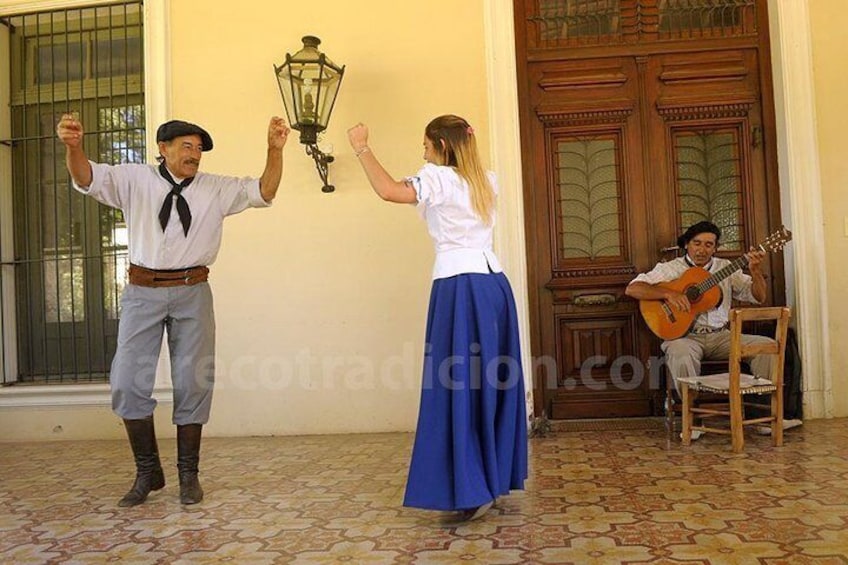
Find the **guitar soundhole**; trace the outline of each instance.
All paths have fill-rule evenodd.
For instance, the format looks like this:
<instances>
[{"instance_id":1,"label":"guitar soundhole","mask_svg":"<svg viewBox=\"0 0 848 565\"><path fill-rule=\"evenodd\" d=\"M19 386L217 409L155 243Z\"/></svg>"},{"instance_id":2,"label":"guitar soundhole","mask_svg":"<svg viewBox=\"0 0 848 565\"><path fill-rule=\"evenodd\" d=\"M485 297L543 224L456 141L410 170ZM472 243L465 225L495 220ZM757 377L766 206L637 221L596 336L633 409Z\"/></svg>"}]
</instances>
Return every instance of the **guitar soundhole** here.
<instances>
[{"instance_id":1,"label":"guitar soundhole","mask_svg":"<svg viewBox=\"0 0 848 565\"><path fill-rule=\"evenodd\" d=\"M695 302L702 296L700 290L695 286L691 286L686 289L685 294L691 304Z\"/></svg>"}]
</instances>

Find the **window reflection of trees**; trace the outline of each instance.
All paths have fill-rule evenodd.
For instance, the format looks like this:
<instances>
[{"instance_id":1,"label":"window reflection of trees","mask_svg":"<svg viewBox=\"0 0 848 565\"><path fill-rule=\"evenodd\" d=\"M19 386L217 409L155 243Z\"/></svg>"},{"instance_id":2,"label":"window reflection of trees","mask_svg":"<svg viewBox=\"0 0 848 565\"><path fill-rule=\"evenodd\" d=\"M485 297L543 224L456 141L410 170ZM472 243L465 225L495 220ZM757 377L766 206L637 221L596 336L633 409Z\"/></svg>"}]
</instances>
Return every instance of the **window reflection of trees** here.
<instances>
[{"instance_id":1,"label":"window reflection of trees","mask_svg":"<svg viewBox=\"0 0 848 565\"><path fill-rule=\"evenodd\" d=\"M616 141L612 139L595 138L591 139L580 139L558 142L558 167L559 197L561 253L564 259L586 258L592 260L603 257L615 257L621 255L620 201Z\"/></svg>"},{"instance_id":2,"label":"window reflection of trees","mask_svg":"<svg viewBox=\"0 0 848 565\"><path fill-rule=\"evenodd\" d=\"M134 105L99 109L98 116L100 162L113 164L132 163L143 163L145 158L144 106L139 104ZM100 210L102 260L104 293L103 292L104 307L109 318L117 318L120 295L128 281L129 260L127 251L128 239L128 232L123 213L119 210L102 206Z\"/></svg>"},{"instance_id":3,"label":"window reflection of trees","mask_svg":"<svg viewBox=\"0 0 848 565\"><path fill-rule=\"evenodd\" d=\"M738 155L738 139L735 131L698 131L678 133L675 137L676 167L681 229L703 220L713 221L722 231L722 250L740 250L743 242L741 201L742 189L740 176L741 166Z\"/></svg>"}]
</instances>

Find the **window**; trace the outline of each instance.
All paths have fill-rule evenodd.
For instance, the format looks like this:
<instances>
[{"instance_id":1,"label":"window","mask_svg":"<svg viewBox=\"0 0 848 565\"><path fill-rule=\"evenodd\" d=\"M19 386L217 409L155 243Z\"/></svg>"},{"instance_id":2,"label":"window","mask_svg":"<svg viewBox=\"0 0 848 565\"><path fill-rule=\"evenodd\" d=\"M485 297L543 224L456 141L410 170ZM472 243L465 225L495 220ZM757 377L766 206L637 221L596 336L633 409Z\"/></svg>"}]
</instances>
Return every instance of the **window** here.
<instances>
[{"instance_id":1,"label":"window","mask_svg":"<svg viewBox=\"0 0 848 565\"><path fill-rule=\"evenodd\" d=\"M530 47L537 48L583 47L599 45L643 43L700 39L718 39L730 37L751 37L757 35L757 0L533 0L533 5L527 17Z\"/></svg>"},{"instance_id":2,"label":"window","mask_svg":"<svg viewBox=\"0 0 848 565\"><path fill-rule=\"evenodd\" d=\"M587 259L616 258L622 256L621 203L618 157L618 135L608 134L579 138L565 138L557 140L555 157L557 164L558 198L557 204L559 232L558 253L562 259Z\"/></svg>"},{"instance_id":3,"label":"window","mask_svg":"<svg viewBox=\"0 0 848 565\"><path fill-rule=\"evenodd\" d=\"M142 2L134 1L11 16L3 19L9 37L9 82L11 86L10 137L0 141L11 150L11 176L8 188L0 192L0 246L3 278L0 293L5 381L28 383L102 382L108 379L109 365L115 349L119 297L127 278L127 232L121 212L101 205L73 190L64 163L64 147L55 137L55 126L61 114L74 111L85 127L85 149L90 159L108 163L143 162L145 153Z\"/></svg>"},{"instance_id":4,"label":"window","mask_svg":"<svg viewBox=\"0 0 848 565\"><path fill-rule=\"evenodd\" d=\"M722 250L742 251L744 242L741 171L745 169L740 161L739 130L735 126L724 129L704 130L679 130L673 132L680 229L705 220L714 222L722 231Z\"/></svg>"}]
</instances>

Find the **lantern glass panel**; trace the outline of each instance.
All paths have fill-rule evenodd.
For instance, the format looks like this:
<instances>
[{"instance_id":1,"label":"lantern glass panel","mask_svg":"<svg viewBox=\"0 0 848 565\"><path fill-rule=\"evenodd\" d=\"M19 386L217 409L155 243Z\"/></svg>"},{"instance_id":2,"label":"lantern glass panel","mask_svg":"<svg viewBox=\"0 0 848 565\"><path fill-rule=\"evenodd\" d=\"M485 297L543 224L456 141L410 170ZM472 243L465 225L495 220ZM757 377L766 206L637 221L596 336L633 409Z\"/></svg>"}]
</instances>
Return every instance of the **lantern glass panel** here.
<instances>
[{"instance_id":1,"label":"lantern glass panel","mask_svg":"<svg viewBox=\"0 0 848 565\"><path fill-rule=\"evenodd\" d=\"M319 124L322 128L326 128L337 95L341 80L341 74L334 69L325 65L322 69L322 77L319 97L317 101L318 105L317 109Z\"/></svg>"},{"instance_id":2,"label":"lantern glass panel","mask_svg":"<svg viewBox=\"0 0 848 565\"><path fill-rule=\"evenodd\" d=\"M279 67L275 67L280 90L283 100L288 123L297 129L298 116L297 117L300 100L293 91L293 84L291 80L291 70L289 64L287 63Z\"/></svg>"},{"instance_id":3,"label":"lantern glass panel","mask_svg":"<svg viewBox=\"0 0 848 565\"><path fill-rule=\"evenodd\" d=\"M320 94L321 86L321 65L317 63L305 63L307 64L292 65L292 81L297 102L298 114L298 122L303 125L316 125L319 121L317 102Z\"/></svg>"},{"instance_id":4,"label":"lantern glass panel","mask_svg":"<svg viewBox=\"0 0 848 565\"><path fill-rule=\"evenodd\" d=\"M286 62L280 67L276 67L277 78L286 109L288 119L293 128L299 130L308 129L319 131L326 129L344 71L316 49L321 40L311 36L303 37L304 47L292 56L287 56Z\"/></svg>"}]
</instances>

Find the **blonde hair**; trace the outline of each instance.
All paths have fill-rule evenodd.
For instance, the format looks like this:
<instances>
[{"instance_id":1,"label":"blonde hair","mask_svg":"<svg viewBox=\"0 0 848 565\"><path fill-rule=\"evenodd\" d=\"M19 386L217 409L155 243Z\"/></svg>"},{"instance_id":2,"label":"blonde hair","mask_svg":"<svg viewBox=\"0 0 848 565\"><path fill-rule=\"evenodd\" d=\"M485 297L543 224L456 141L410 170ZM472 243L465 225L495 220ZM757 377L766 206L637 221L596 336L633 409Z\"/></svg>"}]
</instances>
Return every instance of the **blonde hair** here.
<instances>
[{"instance_id":1,"label":"blonde hair","mask_svg":"<svg viewBox=\"0 0 848 565\"><path fill-rule=\"evenodd\" d=\"M471 204L475 212L486 225L492 225L496 202L495 192L481 163L473 129L464 118L453 115L443 115L432 120L425 129L425 135L433 144L435 150L440 157L441 162L437 164L453 167L456 171L469 185Z\"/></svg>"}]
</instances>

